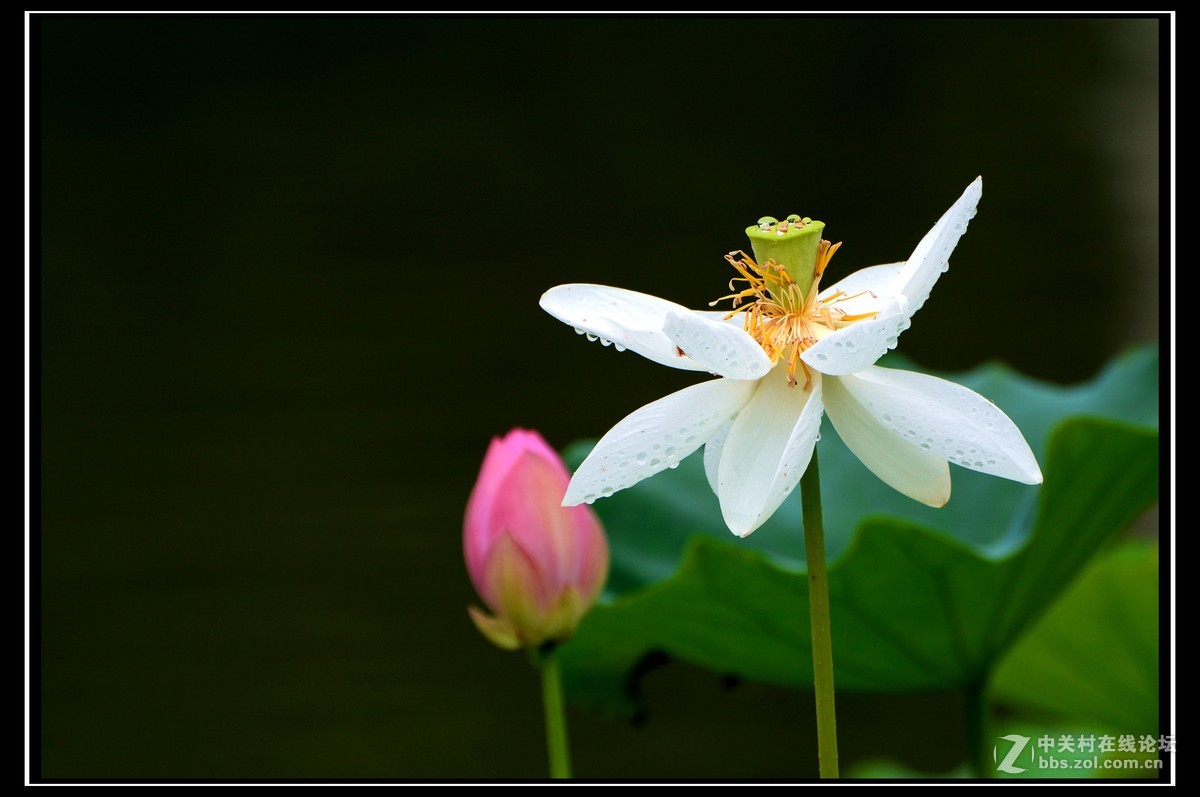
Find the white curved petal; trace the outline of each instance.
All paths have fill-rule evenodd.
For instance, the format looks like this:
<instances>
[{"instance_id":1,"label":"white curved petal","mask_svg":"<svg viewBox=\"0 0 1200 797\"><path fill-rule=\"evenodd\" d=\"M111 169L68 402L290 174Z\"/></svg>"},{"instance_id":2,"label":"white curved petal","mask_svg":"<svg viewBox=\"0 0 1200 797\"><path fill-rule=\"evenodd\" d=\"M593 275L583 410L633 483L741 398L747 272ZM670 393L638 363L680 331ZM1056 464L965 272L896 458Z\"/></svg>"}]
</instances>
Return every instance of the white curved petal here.
<instances>
[{"instance_id":1,"label":"white curved petal","mask_svg":"<svg viewBox=\"0 0 1200 797\"><path fill-rule=\"evenodd\" d=\"M802 352L801 358L805 363L823 373L837 376L855 373L873 364L884 354L897 345L898 335L910 326L910 315L903 297L891 297L881 306L878 317L858 321L824 336L815 344Z\"/></svg>"},{"instance_id":2,"label":"white curved petal","mask_svg":"<svg viewBox=\"0 0 1200 797\"><path fill-rule=\"evenodd\" d=\"M871 366L858 373L840 378L840 385L883 426L912 445L966 468L1028 484L1041 483L1042 475L1030 448L1018 428L995 404L965 387L939 378L907 371Z\"/></svg>"},{"instance_id":3,"label":"white curved petal","mask_svg":"<svg viewBox=\"0 0 1200 797\"><path fill-rule=\"evenodd\" d=\"M896 280L905 265L901 262L867 267L852 273L833 285L821 291L818 297L823 302L835 300L838 306L849 314L876 312L882 303L896 291Z\"/></svg>"},{"instance_id":4,"label":"white curved petal","mask_svg":"<svg viewBox=\"0 0 1200 797\"><path fill-rule=\"evenodd\" d=\"M778 368L758 383L759 387L737 417L724 444L719 466L717 491L726 525L737 535L743 537L755 530L770 517L796 485L809 463L819 430L822 408L820 374L814 374L811 388L789 387L785 368Z\"/></svg>"},{"instance_id":5,"label":"white curved petal","mask_svg":"<svg viewBox=\"0 0 1200 797\"><path fill-rule=\"evenodd\" d=\"M655 362L679 369L702 371L705 367L678 353L675 346L662 330L665 319L672 310L690 312L681 305L650 295L613 287L588 284L568 284L554 287L543 294L538 304L549 314L580 331L633 351Z\"/></svg>"},{"instance_id":6,"label":"white curved petal","mask_svg":"<svg viewBox=\"0 0 1200 797\"><path fill-rule=\"evenodd\" d=\"M841 378L823 379L823 404L832 424L847 447L882 481L910 498L933 507L943 507L950 497L951 483L948 465L945 460L893 433L843 386Z\"/></svg>"},{"instance_id":7,"label":"white curved petal","mask_svg":"<svg viewBox=\"0 0 1200 797\"><path fill-rule=\"evenodd\" d=\"M757 380L770 371L773 364L760 345L743 330L722 320L713 320L695 312L670 310L662 327L665 334L688 357L718 375L737 380Z\"/></svg>"},{"instance_id":8,"label":"white curved petal","mask_svg":"<svg viewBox=\"0 0 1200 797\"><path fill-rule=\"evenodd\" d=\"M677 463L705 443L743 407L755 391L755 382L717 379L688 387L642 407L619 422L602 438L571 479L563 501L563 506L571 506L609 496Z\"/></svg>"},{"instance_id":9,"label":"white curved petal","mask_svg":"<svg viewBox=\"0 0 1200 797\"><path fill-rule=\"evenodd\" d=\"M718 477L720 461L725 443L732 427L732 422L722 425L705 444L704 459L705 475L713 493L719 495L719 484Z\"/></svg>"},{"instance_id":10,"label":"white curved petal","mask_svg":"<svg viewBox=\"0 0 1200 797\"><path fill-rule=\"evenodd\" d=\"M908 298L910 315L915 313L924 305L937 279L949 268L949 258L961 236L965 233L969 221L975 216L982 189L982 178L978 177L967 188L963 194L920 241L896 279L894 290Z\"/></svg>"},{"instance_id":11,"label":"white curved petal","mask_svg":"<svg viewBox=\"0 0 1200 797\"><path fill-rule=\"evenodd\" d=\"M722 322L744 330L746 317L744 313L731 314L730 310L692 310L691 312L713 321Z\"/></svg>"}]
</instances>

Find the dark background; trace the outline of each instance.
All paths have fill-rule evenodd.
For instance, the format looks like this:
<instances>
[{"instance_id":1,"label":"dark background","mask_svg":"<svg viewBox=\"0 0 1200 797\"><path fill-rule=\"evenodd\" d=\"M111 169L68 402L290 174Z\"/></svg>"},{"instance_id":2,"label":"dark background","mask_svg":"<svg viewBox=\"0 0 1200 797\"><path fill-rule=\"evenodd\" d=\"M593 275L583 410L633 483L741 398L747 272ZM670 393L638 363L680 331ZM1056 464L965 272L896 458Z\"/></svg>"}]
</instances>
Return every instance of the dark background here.
<instances>
[{"instance_id":1,"label":"dark background","mask_svg":"<svg viewBox=\"0 0 1200 797\"><path fill-rule=\"evenodd\" d=\"M606 431L620 416L696 378L590 345L537 308L539 293L559 282L602 281L700 306L726 291L725 252L747 245L741 230L764 213L825 219L828 238L845 241L830 274L901 259L978 173L986 182L979 215L900 349L925 367L961 369L995 357L1057 383L1083 379L1121 348L1158 334L1160 23L1140 19L900 17L36 16L31 31L40 234L40 385L40 681L40 762L46 778L538 778L545 770L536 674L521 656L492 649L469 624L464 607L475 599L460 558L461 513L489 437L517 425L540 428L555 446ZM753 685L722 690L718 676L672 664L646 678L650 718L641 727L576 711L571 717L577 776L629 778L791 778L815 773L809 697ZM956 697L839 698L844 765L884 755L927 771L947 771L963 757Z\"/></svg>"}]
</instances>

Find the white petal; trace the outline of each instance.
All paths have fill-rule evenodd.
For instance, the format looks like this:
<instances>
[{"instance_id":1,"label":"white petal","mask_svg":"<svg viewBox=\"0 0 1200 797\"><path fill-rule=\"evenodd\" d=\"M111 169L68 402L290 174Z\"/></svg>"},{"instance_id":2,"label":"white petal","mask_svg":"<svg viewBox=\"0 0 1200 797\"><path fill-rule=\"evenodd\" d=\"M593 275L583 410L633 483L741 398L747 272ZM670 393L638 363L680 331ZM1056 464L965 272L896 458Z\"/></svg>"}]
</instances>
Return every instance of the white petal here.
<instances>
[{"instance_id":1,"label":"white petal","mask_svg":"<svg viewBox=\"0 0 1200 797\"><path fill-rule=\"evenodd\" d=\"M743 407L755 391L755 382L719 379L691 386L644 406L622 420L601 439L573 476L563 501L563 506L571 506L609 496L677 463L705 443Z\"/></svg>"},{"instance_id":2,"label":"white petal","mask_svg":"<svg viewBox=\"0 0 1200 797\"><path fill-rule=\"evenodd\" d=\"M773 364L760 345L743 330L722 320L714 320L696 312L671 310L667 315L663 330L679 350L683 351L690 359L706 367L709 371L731 379L742 380L757 380L771 370Z\"/></svg>"},{"instance_id":3,"label":"white petal","mask_svg":"<svg viewBox=\"0 0 1200 797\"><path fill-rule=\"evenodd\" d=\"M982 189L982 178L980 177L969 185L963 194L924 237L919 243L897 277L894 289L908 298L910 315L916 313L927 299L935 282L949 268L949 258L961 236L965 233L969 221L975 216Z\"/></svg>"},{"instance_id":4,"label":"white petal","mask_svg":"<svg viewBox=\"0 0 1200 797\"><path fill-rule=\"evenodd\" d=\"M713 321L717 321L732 325L738 329L744 329L746 315L742 313L731 314L729 310L692 310L691 312Z\"/></svg>"},{"instance_id":5,"label":"white petal","mask_svg":"<svg viewBox=\"0 0 1200 797\"><path fill-rule=\"evenodd\" d=\"M539 305L553 316L580 331L624 347L660 364L686 370L707 370L704 366L678 354L674 344L664 333L662 328L669 311L689 312L685 307L657 297L614 287L586 284L567 284L550 289L540 299Z\"/></svg>"},{"instance_id":6,"label":"white petal","mask_svg":"<svg viewBox=\"0 0 1200 797\"><path fill-rule=\"evenodd\" d=\"M827 414L842 440L870 471L888 485L907 496L930 506L941 507L949 500L951 487L949 469L946 460L893 433L843 386L842 379L835 377L823 379L823 400Z\"/></svg>"},{"instance_id":7,"label":"white petal","mask_svg":"<svg viewBox=\"0 0 1200 797\"><path fill-rule=\"evenodd\" d=\"M901 262L867 267L852 273L819 293L819 300L828 301L839 293L838 306L850 314L873 312L879 309L879 305L896 292L896 280L905 265Z\"/></svg>"},{"instance_id":8,"label":"white petal","mask_svg":"<svg viewBox=\"0 0 1200 797\"><path fill-rule=\"evenodd\" d=\"M874 318L861 320L825 336L801 354L801 359L810 366L824 373L837 376L855 373L873 364L884 354L897 345L898 335L910 326L910 315L903 297L889 297L879 310L880 315Z\"/></svg>"},{"instance_id":9,"label":"white petal","mask_svg":"<svg viewBox=\"0 0 1200 797\"><path fill-rule=\"evenodd\" d=\"M758 389L737 417L724 444L718 472L718 494L725 522L736 535L744 537L764 523L795 487L810 461L819 430L822 411L820 374L814 374L811 388L788 387L785 368L777 368L760 382Z\"/></svg>"},{"instance_id":10,"label":"white petal","mask_svg":"<svg viewBox=\"0 0 1200 797\"><path fill-rule=\"evenodd\" d=\"M857 374L840 378L840 385L871 415L893 433L917 447L963 467L1029 484L1041 483L1042 476L1034 456L1020 431L1006 415L990 401L965 387L939 378L907 371L871 366Z\"/></svg>"},{"instance_id":11,"label":"white petal","mask_svg":"<svg viewBox=\"0 0 1200 797\"><path fill-rule=\"evenodd\" d=\"M718 477L720 461L725 443L732 427L732 421L721 426L705 445L704 456L704 464L706 477L713 492L719 495L719 484Z\"/></svg>"}]
</instances>

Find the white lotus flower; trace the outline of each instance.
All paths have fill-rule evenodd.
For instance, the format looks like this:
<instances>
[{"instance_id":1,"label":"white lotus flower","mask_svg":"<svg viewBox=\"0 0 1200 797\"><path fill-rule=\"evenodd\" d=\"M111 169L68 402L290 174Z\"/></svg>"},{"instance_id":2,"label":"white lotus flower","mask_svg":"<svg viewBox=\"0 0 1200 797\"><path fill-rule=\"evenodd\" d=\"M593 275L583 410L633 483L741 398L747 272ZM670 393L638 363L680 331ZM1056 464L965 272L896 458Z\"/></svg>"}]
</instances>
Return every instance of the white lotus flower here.
<instances>
[{"instance_id":1,"label":"white lotus flower","mask_svg":"<svg viewBox=\"0 0 1200 797\"><path fill-rule=\"evenodd\" d=\"M579 333L674 368L710 372L723 377L691 386L645 406L620 421L600 441L572 478L562 504L570 506L608 496L667 468L705 445L704 466L728 527L743 538L766 521L798 483L811 458L824 411L849 449L882 481L915 500L939 508L950 497L949 463L1028 484L1041 483L1042 475L1027 442L1012 421L989 400L960 385L928 375L875 366L925 302L974 212L982 191L981 178L973 182L916 247L907 261L862 269L823 291L818 289L821 276L836 247L820 240L811 285L806 290L774 259L760 265L740 251L726 256L748 287L732 295L735 312L692 311L667 300L619 288L586 284L561 285L544 293L539 304ZM762 232L781 236L804 229L809 220L790 216L788 221L763 220Z\"/></svg>"}]
</instances>

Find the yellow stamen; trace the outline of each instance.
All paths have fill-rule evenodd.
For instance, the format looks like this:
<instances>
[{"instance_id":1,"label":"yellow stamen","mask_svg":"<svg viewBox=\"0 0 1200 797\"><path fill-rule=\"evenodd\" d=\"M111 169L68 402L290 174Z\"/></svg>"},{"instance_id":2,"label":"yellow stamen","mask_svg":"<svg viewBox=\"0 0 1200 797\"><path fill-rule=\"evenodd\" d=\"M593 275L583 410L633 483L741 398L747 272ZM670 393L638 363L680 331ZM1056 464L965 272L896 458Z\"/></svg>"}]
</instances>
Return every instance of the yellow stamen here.
<instances>
[{"instance_id":1,"label":"yellow stamen","mask_svg":"<svg viewBox=\"0 0 1200 797\"><path fill-rule=\"evenodd\" d=\"M811 389L812 374L800 356L823 336L856 322L878 316L877 312L849 314L836 304L871 293L865 290L850 297L840 290L823 299L819 298L819 283L832 257L842 244L822 240L819 245L812 283L806 296L784 266L773 259L759 265L742 250L727 253L726 259L740 275L730 281L729 288L733 293L711 302L710 307L730 299L733 308L726 318L744 312L744 330L754 338L773 361L785 359L788 384L793 387L799 384L795 374L798 367L804 372L804 390ZM739 292L733 285L738 281L749 286Z\"/></svg>"},{"instance_id":2,"label":"yellow stamen","mask_svg":"<svg viewBox=\"0 0 1200 797\"><path fill-rule=\"evenodd\" d=\"M875 317L879 314L876 312L863 313L851 315L846 315L843 311L839 311L841 314L838 320L844 323L850 323Z\"/></svg>"}]
</instances>

